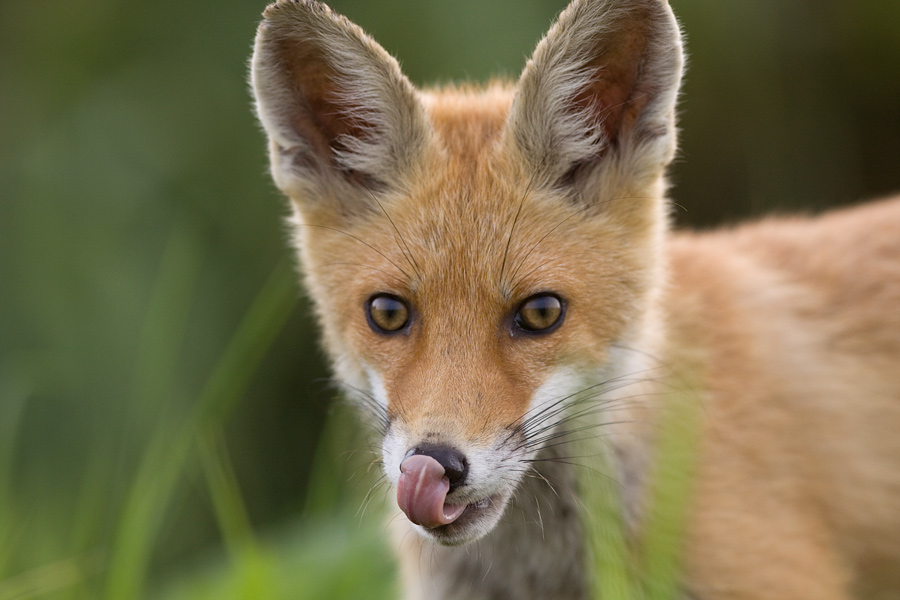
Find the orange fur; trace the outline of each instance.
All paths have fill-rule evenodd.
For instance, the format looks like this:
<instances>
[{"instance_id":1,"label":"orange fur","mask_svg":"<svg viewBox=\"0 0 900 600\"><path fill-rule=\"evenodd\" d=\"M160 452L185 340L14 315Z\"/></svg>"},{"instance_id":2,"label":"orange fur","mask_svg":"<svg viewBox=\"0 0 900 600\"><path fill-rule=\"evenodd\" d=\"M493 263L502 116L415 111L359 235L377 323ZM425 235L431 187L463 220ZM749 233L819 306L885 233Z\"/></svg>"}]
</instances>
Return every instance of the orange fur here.
<instances>
[{"instance_id":1,"label":"orange fur","mask_svg":"<svg viewBox=\"0 0 900 600\"><path fill-rule=\"evenodd\" d=\"M575 0L540 45L516 87L504 83L416 92L389 56L356 26L314 1L279 2L269 7L257 38L253 77L260 117L270 137L273 177L293 201L299 257L337 376L350 392L366 394L384 430L384 464L389 480L396 483L403 454L426 442L461 450L469 462L466 484L449 493L448 502L467 504L469 516L431 531L397 520L408 598L583 598L587 581L573 467L558 459L567 450L540 437L566 426L564 414L546 409L602 390L601 401L642 423L654 423L663 386L651 373L689 370L701 386L703 413L700 452L686 536L684 594L701 599L842 599L900 588L900 286L900 199L807 219L774 219L715 234L667 233L664 171L675 149L674 105L681 74L680 34L667 4L659 0ZM623 423L604 427L621 459L618 469L631 495L643 493L653 430ZM549 291L565 301L564 321L553 331L534 335L517 327L516 313L527 298ZM412 316L399 333L378 332L367 320L368 301L379 293L403 300ZM562 494L541 480L522 477L527 470L556 483ZM540 414L545 430L527 426L529 417ZM629 507L640 522L640 500Z\"/></svg>"},{"instance_id":2,"label":"orange fur","mask_svg":"<svg viewBox=\"0 0 900 600\"><path fill-rule=\"evenodd\" d=\"M671 246L673 288L669 296L673 347L701 348L706 357L707 423L688 556L700 597L761 598L847 598L852 590L897 588L900 559L900 470L900 372L900 312L893 308L900 306L900 201L893 200L835 212L815 219L770 220L726 232L675 238Z\"/></svg>"}]
</instances>

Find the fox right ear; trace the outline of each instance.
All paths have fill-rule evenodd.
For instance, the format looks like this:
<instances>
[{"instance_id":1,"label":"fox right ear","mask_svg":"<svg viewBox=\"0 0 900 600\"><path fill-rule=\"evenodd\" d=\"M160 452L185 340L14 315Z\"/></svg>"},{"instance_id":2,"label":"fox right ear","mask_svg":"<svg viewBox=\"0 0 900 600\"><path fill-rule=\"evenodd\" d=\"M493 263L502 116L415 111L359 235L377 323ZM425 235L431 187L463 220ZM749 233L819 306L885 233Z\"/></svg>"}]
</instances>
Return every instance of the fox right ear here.
<instances>
[{"instance_id":1,"label":"fox right ear","mask_svg":"<svg viewBox=\"0 0 900 600\"><path fill-rule=\"evenodd\" d=\"M268 6L258 29L251 66L251 78L258 116L269 137L272 175L279 188L299 203L314 203L328 197L333 202L341 202L341 213L358 212L371 198L371 191L396 184L420 154L430 132L422 105L412 84L401 72L397 61L353 23L314 0L280 0Z\"/></svg>"},{"instance_id":2,"label":"fox right ear","mask_svg":"<svg viewBox=\"0 0 900 600\"><path fill-rule=\"evenodd\" d=\"M573 0L538 46L520 78L508 121L507 140L545 184L579 195L588 190L593 197L585 199L593 203L604 203L598 192L612 198L623 193L617 182L645 182L660 178L674 154L676 133L674 115L683 62L680 32L667 0ZM591 185L602 173L604 185Z\"/></svg>"}]
</instances>

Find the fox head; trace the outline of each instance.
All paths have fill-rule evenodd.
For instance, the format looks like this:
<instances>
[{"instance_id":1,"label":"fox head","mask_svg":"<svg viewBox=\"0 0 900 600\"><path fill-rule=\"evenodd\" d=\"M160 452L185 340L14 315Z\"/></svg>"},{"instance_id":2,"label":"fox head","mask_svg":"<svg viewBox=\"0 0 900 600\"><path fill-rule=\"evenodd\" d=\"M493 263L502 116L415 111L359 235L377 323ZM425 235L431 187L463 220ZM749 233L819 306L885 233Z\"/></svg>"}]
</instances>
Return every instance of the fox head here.
<instances>
[{"instance_id":1,"label":"fox head","mask_svg":"<svg viewBox=\"0 0 900 600\"><path fill-rule=\"evenodd\" d=\"M449 546L474 540L491 530L541 450L561 439L567 407L586 398L594 400L636 369L622 349L647 347L662 279L661 247L666 228L665 171L675 152L674 114L683 61L679 28L665 0L574 0L540 42L517 83L420 91L403 75L396 60L354 24L314 0L279 1L266 8L252 58L252 82L259 119L268 134L273 179L292 202L294 240L338 381L372 413L383 434L383 465L388 478L397 487L399 508L431 539Z\"/></svg>"}]
</instances>

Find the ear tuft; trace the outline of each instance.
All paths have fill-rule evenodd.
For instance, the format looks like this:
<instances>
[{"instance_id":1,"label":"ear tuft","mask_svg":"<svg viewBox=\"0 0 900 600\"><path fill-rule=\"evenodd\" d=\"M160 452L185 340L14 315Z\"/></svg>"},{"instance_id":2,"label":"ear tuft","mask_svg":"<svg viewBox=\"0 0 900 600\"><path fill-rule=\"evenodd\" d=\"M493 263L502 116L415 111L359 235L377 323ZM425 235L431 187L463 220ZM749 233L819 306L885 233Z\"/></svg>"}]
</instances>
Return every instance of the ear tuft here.
<instances>
[{"instance_id":1,"label":"ear tuft","mask_svg":"<svg viewBox=\"0 0 900 600\"><path fill-rule=\"evenodd\" d=\"M574 0L560 15L557 21L535 50L521 77L508 122L509 140L548 184L569 186L597 166L617 161L617 170L626 169L639 178L653 172L660 176L674 155L675 137L674 111L683 65L680 31L666 0Z\"/></svg>"},{"instance_id":2,"label":"ear tuft","mask_svg":"<svg viewBox=\"0 0 900 600\"><path fill-rule=\"evenodd\" d=\"M425 114L414 87L401 72L397 61L358 27L323 4L310 0L289 1L280 0L265 9L257 34L251 66L251 79L259 118L269 137L273 177L281 189L293 197L312 197L336 186L386 186L399 180L418 156L430 133Z\"/></svg>"}]
</instances>

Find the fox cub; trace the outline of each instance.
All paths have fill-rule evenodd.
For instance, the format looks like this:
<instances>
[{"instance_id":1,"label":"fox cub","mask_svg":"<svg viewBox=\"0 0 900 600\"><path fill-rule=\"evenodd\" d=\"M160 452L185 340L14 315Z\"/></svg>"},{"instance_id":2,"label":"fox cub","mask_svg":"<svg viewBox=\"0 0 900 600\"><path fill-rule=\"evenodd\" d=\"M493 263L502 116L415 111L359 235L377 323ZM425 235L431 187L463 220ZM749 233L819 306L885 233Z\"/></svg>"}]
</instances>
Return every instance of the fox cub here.
<instances>
[{"instance_id":1,"label":"fox cub","mask_svg":"<svg viewBox=\"0 0 900 600\"><path fill-rule=\"evenodd\" d=\"M396 537L407 599L578 599L588 597L590 574L579 512L578 472L568 443L590 431L608 444L629 527L639 536L661 407L666 406L666 373L689 373L702 405L683 543L682 596L695 599L828 600L880 596L900 587L900 200L885 201L809 219L772 219L721 233L670 233L665 175L676 149L675 107L684 63L679 27L666 0L574 0L538 45L517 83L418 91L401 72L397 62L357 26L314 0L279 0L265 9L251 64L258 117L268 134L273 180L292 201L294 241L337 378L351 396L358 396L382 433L383 470L397 493ZM596 421L574 425L573 412Z\"/></svg>"}]
</instances>

